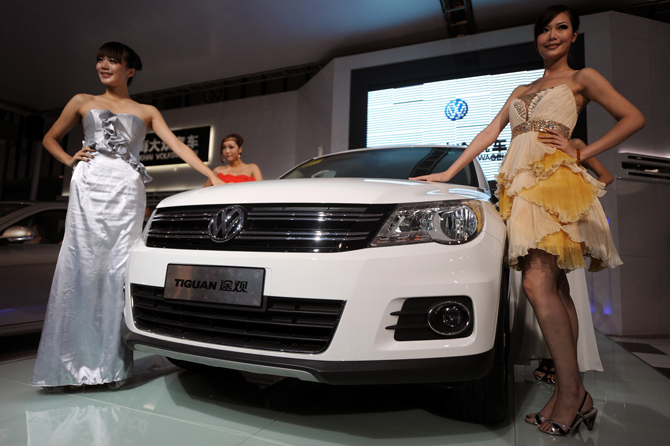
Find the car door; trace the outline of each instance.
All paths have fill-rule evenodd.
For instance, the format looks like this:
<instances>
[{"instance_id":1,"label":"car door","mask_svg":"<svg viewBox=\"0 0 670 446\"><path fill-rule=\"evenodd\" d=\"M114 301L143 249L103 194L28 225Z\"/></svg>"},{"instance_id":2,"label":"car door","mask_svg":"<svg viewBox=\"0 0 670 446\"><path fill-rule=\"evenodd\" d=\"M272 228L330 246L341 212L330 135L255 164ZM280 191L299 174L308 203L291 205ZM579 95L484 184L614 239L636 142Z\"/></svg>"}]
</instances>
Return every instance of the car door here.
<instances>
[{"instance_id":1,"label":"car door","mask_svg":"<svg viewBox=\"0 0 670 446\"><path fill-rule=\"evenodd\" d=\"M30 240L10 242L4 240L0 246L0 334L20 333L40 330L44 315L55 268L64 234L66 209L53 209L36 212L8 226L14 227L20 226L31 229L35 237ZM7 228L0 228L1 235Z\"/></svg>"}]
</instances>

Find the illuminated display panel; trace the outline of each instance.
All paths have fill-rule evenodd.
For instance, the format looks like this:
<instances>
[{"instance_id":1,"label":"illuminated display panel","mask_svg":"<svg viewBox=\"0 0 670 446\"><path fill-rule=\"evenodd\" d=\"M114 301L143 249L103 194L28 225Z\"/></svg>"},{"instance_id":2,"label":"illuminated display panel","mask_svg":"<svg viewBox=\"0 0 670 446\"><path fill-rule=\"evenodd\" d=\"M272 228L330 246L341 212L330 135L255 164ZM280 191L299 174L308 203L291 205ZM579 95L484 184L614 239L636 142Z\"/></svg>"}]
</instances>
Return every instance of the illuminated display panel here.
<instances>
[{"instance_id":1,"label":"illuminated display panel","mask_svg":"<svg viewBox=\"0 0 670 446\"><path fill-rule=\"evenodd\" d=\"M489 75L483 75L425 83L397 88L391 88L369 91L367 99L367 120L366 147L411 144L444 144L467 145L482 130L486 127L500 110L514 89L520 85L526 85L542 76L544 69L536 69ZM488 180L494 180L511 139L511 130L509 124L501 133L497 142L479 156L480 163Z\"/></svg>"}]
</instances>

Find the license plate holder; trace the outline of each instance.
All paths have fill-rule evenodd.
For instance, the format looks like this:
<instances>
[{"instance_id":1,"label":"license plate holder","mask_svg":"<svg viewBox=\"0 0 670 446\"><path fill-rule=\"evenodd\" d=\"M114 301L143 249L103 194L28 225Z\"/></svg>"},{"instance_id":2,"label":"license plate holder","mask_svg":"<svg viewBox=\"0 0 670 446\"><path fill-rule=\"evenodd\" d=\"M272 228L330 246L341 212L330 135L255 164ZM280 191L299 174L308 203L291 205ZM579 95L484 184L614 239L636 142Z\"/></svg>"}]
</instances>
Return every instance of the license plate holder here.
<instances>
[{"instance_id":1,"label":"license plate holder","mask_svg":"<svg viewBox=\"0 0 670 446\"><path fill-rule=\"evenodd\" d=\"M164 290L164 298L170 300L182 300L203 303L260 308L263 304L263 299L265 268L259 268L200 265L190 265L168 264Z\"/></svg>"}]
</instances>

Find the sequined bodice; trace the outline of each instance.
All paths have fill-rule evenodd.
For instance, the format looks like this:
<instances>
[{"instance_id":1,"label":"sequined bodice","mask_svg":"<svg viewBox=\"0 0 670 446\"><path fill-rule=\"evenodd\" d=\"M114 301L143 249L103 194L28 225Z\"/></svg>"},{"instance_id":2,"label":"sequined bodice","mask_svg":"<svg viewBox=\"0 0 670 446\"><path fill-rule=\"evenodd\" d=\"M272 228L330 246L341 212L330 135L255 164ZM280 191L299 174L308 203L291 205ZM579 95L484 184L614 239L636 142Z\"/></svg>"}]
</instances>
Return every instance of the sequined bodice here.
<instances>
[{"instance_id":1,"label":"sequined bodice","mask_svg":"<svg viewBox=\"0 0 670 446\"><path fill-rule=\"evenodd\" d=\"M539 131L544 126L552 126L552 128L563 128L566 137L569 137L577 121L578 113L576 102L571 90L565 83L555 87L524 95L514 100L510 107L510 122L512 129L518 127L527 131Z\"/></svg>"}]
</instances>

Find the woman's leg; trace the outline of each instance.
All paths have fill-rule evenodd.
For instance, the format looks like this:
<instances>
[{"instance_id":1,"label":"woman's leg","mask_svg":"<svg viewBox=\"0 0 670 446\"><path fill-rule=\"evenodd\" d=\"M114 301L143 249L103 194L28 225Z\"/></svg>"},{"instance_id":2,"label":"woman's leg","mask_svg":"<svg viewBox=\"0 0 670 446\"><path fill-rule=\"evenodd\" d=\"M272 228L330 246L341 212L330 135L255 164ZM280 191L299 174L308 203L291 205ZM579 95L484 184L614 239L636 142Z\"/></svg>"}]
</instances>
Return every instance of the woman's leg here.
<instances>
[{"instance_id":1,"label":"woman's leg","mask_svg":"<svg viewBox=\"0 0 670 446\"><path fill-rule=\"evenodd\" d=\"M551 419L559 423L570 425L580 407L585 391L579 375L571 318L558 292L558 284L561 272L556 263L556 257L541 250L531 250L524 260L523 269L523 289L533 308L551 354L555 364L557 383L555 395L555 402L551 414ZM547 422L540 427L544 430L548 430L550 426ZM589 409L592 405L592 401L587 401L585 409Z\"/></svg>"},{"instance_id":2,"label":"woman's leg","mask_svg":"<svg viewBox=\"0 0 670 446\"><path fill-rule=\"evenodd\" d=\"M576 308L572 299L570 291L570 286L565 271L561 270L559 275L557 287L558 291L558 294L566 309L570 318L575 346L577 349L577 345L579 333L579 323L577 317ZM547 382L555 384L555 369L552 359L546 359L546 365L547 371L545 374L545 379Z\"/></svg>"},{"instance_id":3,"label":"woman's leg","mask_svg":"<svg viewBox=\"0 0 670 446\"><path fill-rule=\"evenodd\" d=\"M560 273L558 281L558 293L569 315L576 349L576 347L579 335L579 324L575 305L570 293L570 286L566 274L564 270L560 270Z\"/></svg>"}]
</instances>

